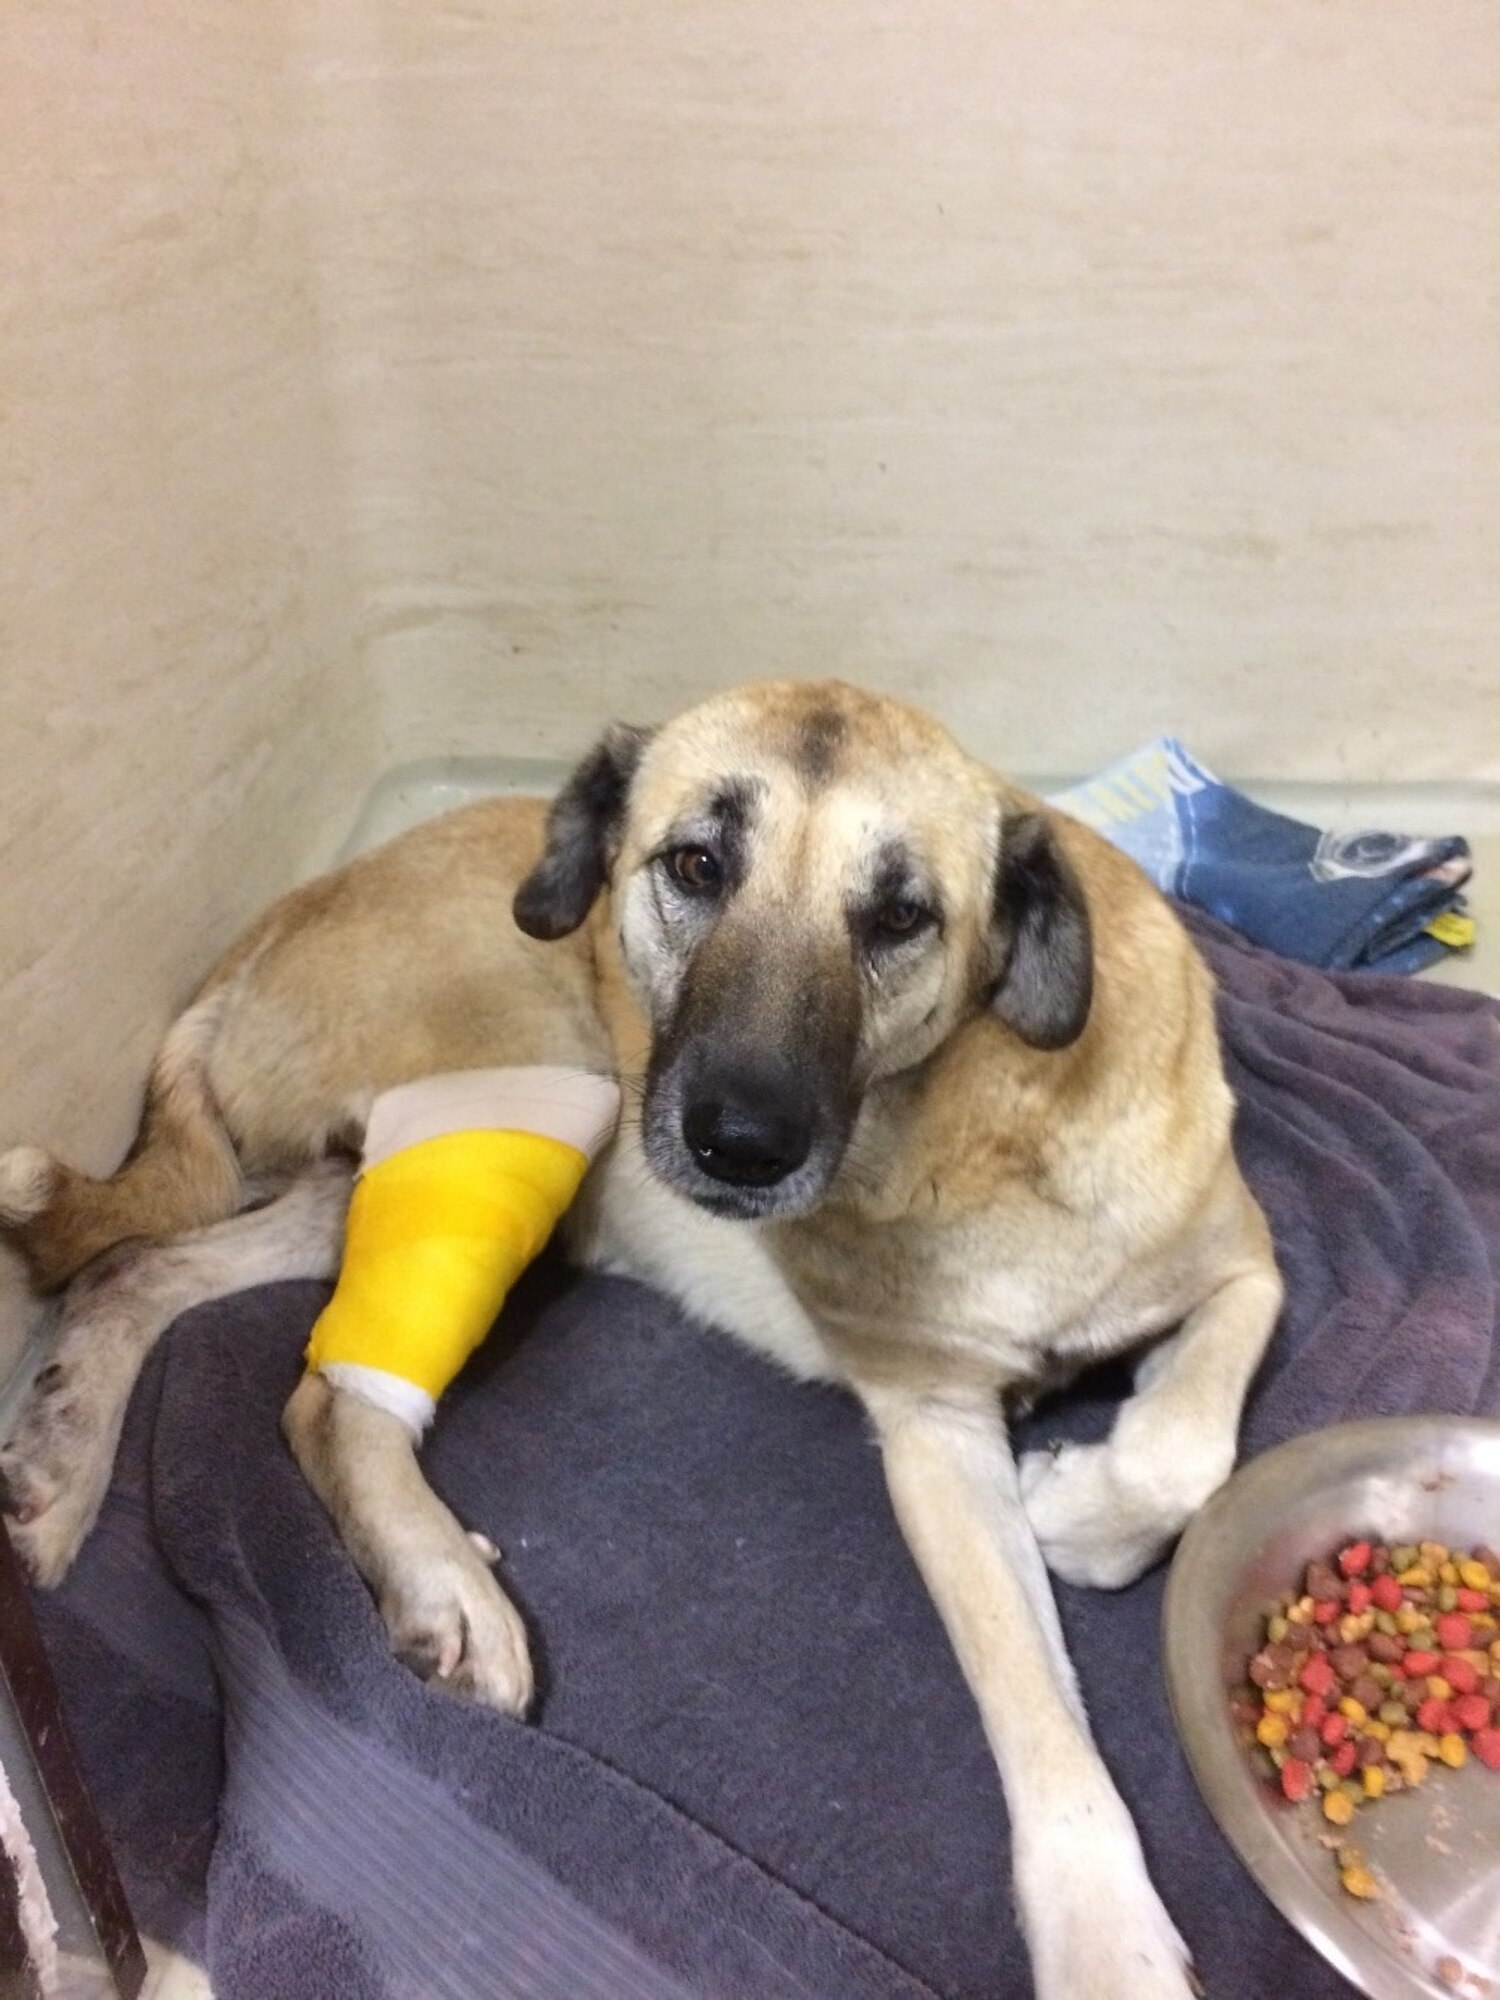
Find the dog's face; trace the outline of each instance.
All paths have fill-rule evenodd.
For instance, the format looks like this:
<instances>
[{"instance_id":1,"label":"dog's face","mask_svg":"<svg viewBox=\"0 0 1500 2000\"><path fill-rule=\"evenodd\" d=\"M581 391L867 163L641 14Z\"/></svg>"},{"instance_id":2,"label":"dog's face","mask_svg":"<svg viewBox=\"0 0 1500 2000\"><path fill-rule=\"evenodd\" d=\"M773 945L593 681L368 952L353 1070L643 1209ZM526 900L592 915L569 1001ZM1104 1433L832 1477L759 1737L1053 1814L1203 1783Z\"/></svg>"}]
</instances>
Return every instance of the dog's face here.
<instances>
[{"instance_id":1,"label":"dog's face","mask_svg":"<svg viewBox=\"0 0 1500 2000\"><path fill-rule=\"evenodd\" d=\"M1061 1047L1083 1031L1093 980L1087 911L1078 884L1040 815L1004 813L1000 783L923 714L838 684L761 683L717 697L653 732L611 729L552 807L546 854L516 896L516 920L532 937L558 937L578 927L607 881L624 965L653 1032L643 1111L643 1145L654 1172L713 1213L748 1219L790 1218L813 1209L835 1179L864 1096L878 1080L915 1068L974 1013L989 1007L1035 1047Z\"/></svg>"}]
</instances>

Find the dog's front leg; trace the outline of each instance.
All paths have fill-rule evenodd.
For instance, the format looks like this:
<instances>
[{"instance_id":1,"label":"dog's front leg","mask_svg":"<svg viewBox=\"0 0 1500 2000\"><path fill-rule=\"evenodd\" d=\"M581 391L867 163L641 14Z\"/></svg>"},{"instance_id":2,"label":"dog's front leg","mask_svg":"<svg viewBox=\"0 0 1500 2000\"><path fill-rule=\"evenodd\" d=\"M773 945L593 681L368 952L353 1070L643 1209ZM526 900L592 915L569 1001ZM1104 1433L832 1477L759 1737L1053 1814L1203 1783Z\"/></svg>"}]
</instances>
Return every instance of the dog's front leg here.
<instances>
[{"instance_id":1,"label":"dog's front leg","mask_svg":"<svg viewBox=\"0 0 1500 2000\"><path fill-rule=\"evenodd\" d=\"M399 1419L310 1373L299 1384L284 1412L283 1429L301 1470L327 1510L357 1568L374 1595L395 1653L421 1677L515 1715L522 1715L532 1699L533 1679L524 1624L491 1573L495 1552L480 1536L466 1532L424 1479L409 1431Z\"/></svg>"},{"instance_id":2,"label":"dog's front leg","mask_svg":"<svg viewBox=\"0 0 1500 2000\"><path fill-rule=\"evenodd\" d=\"M1190 1313L1178 1331L1148 1352L1107 1441L1025 1453L1019 1474L1028 1516L1051 1571L1070 1582L1101 1588L1121 1588L1157 1561L1232 1471L1244 1398L1275 1326L1282 1298L1281 1281L1268 1257L1230 1276Z\"/></svg>"},{"instance_id":3,"label":"dog's front leg","mask_svg":"<svg viewBox=\"0 0 1500 2000\"><path fill-rule=\"evenodd\" d=\"M1187 2000L1192 1991L1183 1945L1149 1881L1134 1827L1091 1739L1042 1563L1022 1506L1016 1471L996 1402L978 1393L952 1397L881 1389L860 1391L879 1433L888 1485L902 1530L956 1649L1001 1772L1012 1828L1016 1897L1031 1951L1038 2000Z\"/></svg>"}]
</instances>

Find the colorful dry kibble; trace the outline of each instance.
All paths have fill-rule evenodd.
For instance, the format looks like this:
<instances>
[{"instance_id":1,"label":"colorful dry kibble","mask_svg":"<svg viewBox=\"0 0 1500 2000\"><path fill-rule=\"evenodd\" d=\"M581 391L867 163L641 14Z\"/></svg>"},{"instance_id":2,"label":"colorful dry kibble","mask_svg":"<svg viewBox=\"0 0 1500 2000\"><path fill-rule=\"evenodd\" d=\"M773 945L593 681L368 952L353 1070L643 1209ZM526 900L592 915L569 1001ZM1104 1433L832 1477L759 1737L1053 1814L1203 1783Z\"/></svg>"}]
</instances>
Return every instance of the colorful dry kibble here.
<instances>
[{"instance_id":1,"label":"colorful dry kibble","mask_svg":"<svg viewBox=\"0 0 1500 2000\"><path fill-rule=\"evenodd\" d=\"M1430 1541L1400 1546L1358 1540L1307 1566L1301 1592L1288 1593L1268 1612L1263 1643L1248 1661L1246 1684L1231 1697L1232 1714L1290 1802L1316 1801L1323 1820L1340 1829L1372 1803L1421 1786L1435 1762L1455 1769L1473 1758L1500 1773L1500 1555L1482 1545L1464 1553ZM1365 1899L1377 1893L1373 1878L1353 1849L1341 1848L1340 1879L1349 1894Z\"/></svg>"}]
</instances>

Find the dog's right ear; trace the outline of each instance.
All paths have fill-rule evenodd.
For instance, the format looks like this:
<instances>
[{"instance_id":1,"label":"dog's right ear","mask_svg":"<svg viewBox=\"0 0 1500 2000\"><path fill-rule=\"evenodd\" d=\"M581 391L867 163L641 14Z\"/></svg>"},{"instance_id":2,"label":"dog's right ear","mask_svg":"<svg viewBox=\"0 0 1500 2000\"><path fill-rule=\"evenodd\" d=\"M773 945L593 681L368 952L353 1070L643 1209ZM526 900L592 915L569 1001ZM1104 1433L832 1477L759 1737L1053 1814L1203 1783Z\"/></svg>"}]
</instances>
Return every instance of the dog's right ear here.
<instances>
[{"instance_id":1,"label":"dog's right ear","mask_svg":"<svg viewBox=\"0 0 1500 2000\"><path fill-rule=\"evenodd\" d=\"M513 912L518 928L533 938L551 941L578 930L606 881L618 847L630 785L652 731L614 723L574 772L548 812L545 853L515 894Z\"/></svg>"}]
</instances>

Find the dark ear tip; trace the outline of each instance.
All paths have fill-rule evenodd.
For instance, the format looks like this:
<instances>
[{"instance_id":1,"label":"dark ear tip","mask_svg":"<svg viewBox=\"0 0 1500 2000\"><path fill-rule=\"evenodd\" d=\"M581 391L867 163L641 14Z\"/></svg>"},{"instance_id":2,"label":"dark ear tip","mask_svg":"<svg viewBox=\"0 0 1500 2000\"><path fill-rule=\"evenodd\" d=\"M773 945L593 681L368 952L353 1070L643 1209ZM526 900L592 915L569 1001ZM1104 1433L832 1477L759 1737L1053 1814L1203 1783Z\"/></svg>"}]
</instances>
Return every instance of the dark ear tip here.
<instances>
[{"instance_id":1,"label":"dark ear tip","mask_svg":"<svg viewBox=\"0 0 1500 2000\"><path fill-rule=\"evenodd\" d=\"M1024 1029L1017 1029L1030 1046L1048 1053L1068 1047L1080 1039L1087 1025L1092 1008L1093 992L1092 966L1078 974L1078 983L1068 995L1069 1005L1052 1012L1036 1012L1028 1020Z\"/></svg>"},{"instance_id":2,"label":"dark ear tip","mask_svg":"<svg viewBox=\"0 0 1500 2000\"><path fill-rule=\"evenodd\" d=\"M529 879L517 891L513 899L512 910L515 923L524 934L541 941L553 941L557 933L545 909L529 891L531 887Z\"/></svg>"},{"instance_id":3,"label":"dark ear tip","mask_svg":"<svg viewBox=\"0 0 1500 2000\"><path fill-rule=\"evenodd\" d=\"M562 887L544 859L520 885L513 899L512 910L515 923L524 934L538 941L553 942L577 929L583 918L566 905Z\"/></svg>"}]
</instances>

